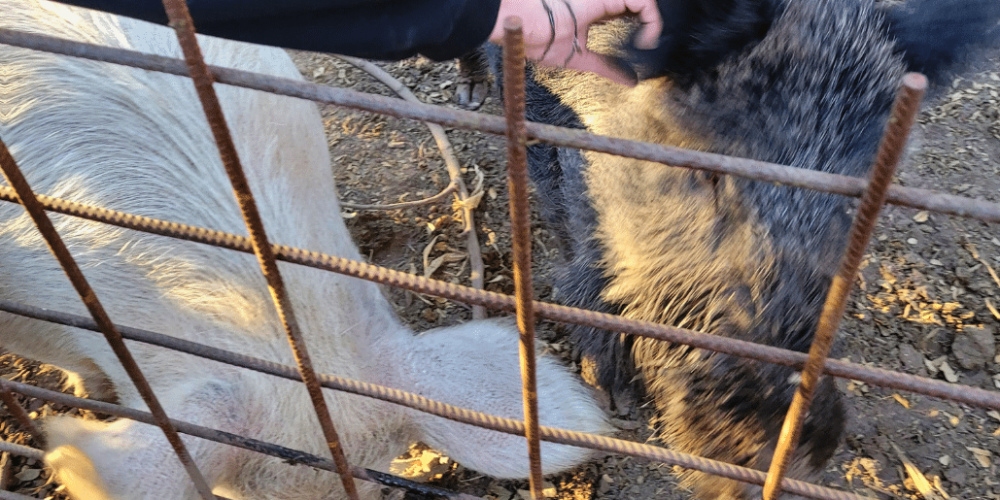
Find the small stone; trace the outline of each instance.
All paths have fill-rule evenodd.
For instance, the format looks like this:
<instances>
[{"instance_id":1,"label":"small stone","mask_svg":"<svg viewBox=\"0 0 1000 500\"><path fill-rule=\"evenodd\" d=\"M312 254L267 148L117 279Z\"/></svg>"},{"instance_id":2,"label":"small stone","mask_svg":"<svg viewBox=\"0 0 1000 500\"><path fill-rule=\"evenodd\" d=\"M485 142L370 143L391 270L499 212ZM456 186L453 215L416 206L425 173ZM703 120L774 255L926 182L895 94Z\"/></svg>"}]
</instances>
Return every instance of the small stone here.
<instances>
[{"instance_id":1,"label":"small stone","mask_svg":"<svg viewBox=\"0 0 1000 500\"><path fill-rule=\"evenodd\" d=\"M614 483L613 479L609 475L605 474L600 478L598 485L598 494L605 494L610 491L611 487Z\"/></svg>"},{"instance_id":2,"label":"small stone","mask_svg":"<svg viewBox=\"0 0 1000 500\"><path fill-rule=\"evenodd\" d=\"M494 483L489 488L487 494L494 496L498 500L510 500L514 493Z\"/></svg>"},{"instance_id":3,"label":"small stone","mask_svg":"<svg viewBox=\"0 0 1000 500\"><path fill-rule=\"evenodd\" d=\"M554 484L548 481L544 481L542 487L542 493L544 497L548 498L552 498L557 496L557 490Z\"/></svg>"},{"instance_id":4,"label":"small stone","mask_svg":"<svg viewBox=\"0 0 1000 500\"><path fill-rule=\"evenodd\" d=\"M952 345L952 351L960 366L968 370L982 369L996 351L994 336L992 327L967 327L957 334Z\"/></svg>"},{"instance_id":5,"label":"small stone","mask_svg":"<svg viewBox=\"0 0 1000 500\"><path fill-rule=\"evenodd\" d=\"M954 467L945 470L943 474L946 480L954 485L959 486L964 485L967 479L967 473L964 467Z\"/></svg>"},{"instance_id":6,"label":"small stone","mask_svg":"<svg viewBox=\"0 0 1000 500\"><path fill-rule=\"evenodd\" d=\"M899 354L898 354L900 361L907 372L923 376L927 376L927 371L924 365L924 357L916 348L909 344L905 343L899 346Z\"/></svg>"},{"instance_id":7,"label":"small stone","mask_svg":"<svg viewBox=\"0 0 1000 500\"><path fill-rule=\"evenodd\" d=\"M944 455L939 458L939 462L940 462L942 466L947 466L951 463L951 459L949 455Z\"/></svg>"},{"instance_id":8,"label":"small stone","mask_svg":"<svg viewBox=\"0 0 1000 500\"><path fill-rule=\"evenodd\" d=\"M940 369L944 376L946 380L951 383L955 383L958 382L959 378L958 374L954 372L954 371L947 362L941 362Z\"/></svg>"},{"instance_id":9,"label":"small stone","mask_svg":"<svg viewBox=\"0 0 1000 500\"><path fill-rule=\"evenodd\" d=\"M942 266L943 264L940 260L936 259L930 259L929 263L932 265L937 266Z\"/></svg>"},{"instance_id":10,"label":"small stone","mask_svg":"<svg viewBox=\"0 0 1000 500\"><path fill-rule=\"evenodd\" d=\"M40 476L41 470L39 469L24 469L14 475L19 481L24 482L32 481L36 479Z\"/></svg>"},{"instance_id":11,"label":"small stone","mask_svg":"<svg viewBox=\"0 0 1000 500\"><path fill-rule=\"evenodd\" d=\"M909 244L912 245L916 245L918 242L918 240L914 238L909 238L905 241Z\"/></svg>"},{"instance_id":12,"label":"small stone","mask_svg":"<svg viewBox=\"0 0 1000 500\"><path fill-rule=\"evenodd\" d=\"M926 222L929 218L929 212L927 211L919 211L913 218L914 222L922 223Z\"/></svg>"}]
</instances>

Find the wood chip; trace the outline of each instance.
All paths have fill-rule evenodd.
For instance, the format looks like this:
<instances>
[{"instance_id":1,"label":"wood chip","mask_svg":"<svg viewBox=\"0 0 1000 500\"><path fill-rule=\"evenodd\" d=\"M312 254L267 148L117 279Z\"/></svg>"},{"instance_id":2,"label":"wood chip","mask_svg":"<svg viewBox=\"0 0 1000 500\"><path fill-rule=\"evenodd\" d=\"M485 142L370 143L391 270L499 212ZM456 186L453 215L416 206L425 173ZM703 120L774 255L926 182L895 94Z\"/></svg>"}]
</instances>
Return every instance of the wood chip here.
<instances>
[{"instance_id":1,"label":"wood chip","mask_svg":"<svg viewBox=\"0 0 1000 500\"><path fill-rule=\"evenodd\" d=\"M13 462L9 453L3 452L0 456L0 490L6 491L10 485L10 480L13 475L12 470Z\"/></svg>"},{"instance_id":2,"label":"wood chip","mask_svg":"<svg viewBox=\"0 0 1000 500\"><path fill-rule=\"evenodd\" d=\"M985 298L985 303L987 307L994 316L996 319L1000 320L1000 313L997 309L992 303L989 298Z\"/></svg>"},{"instance_id":3,"label":"wood chip","mask_svg":"<svg viewBox=\"0 0 1000 500\"><path fill-rule=\"evenodd\" d=\"M897 393L893 393L895 394L892 394L893 400L894 399L905 408L909 409L910 407L910 403L903 397Z\"/></svg>"},{"instance_id":4,"label":"wood chip","mask_svg":"<svg viewBox=\"0 0 1000 500\"><path fill-rule=\"evenodd\" d=\"M940 364L940 369L944 376L946 380L951 383L957 383L959 379L959 375L950 367L946 361Z\"/></svg>"},{"instance_id":5,"label":"wood chip","mask_svg":"<svg viewBox=\"0 0 1000 500\"><path fill-rule=\"evenodd\" d=\"M903 464L907 475L913 483L915 488L925 500L936 500L941 498L928 480L918 468L910 461L899 447L895 443L889 442Z\"/></svg>"},{"instance_id":6,"label":"wood chip","mask_svg":"<svg viewBox=\"0 0 1000 500\"><path fill-rule=\"evenodd\" d=\"M991 465L991 452L987 450L979 448L973 447L966 447L974 456L979 463L981 467L985 468L989 468Z\"/></svg>"}]
</instances>

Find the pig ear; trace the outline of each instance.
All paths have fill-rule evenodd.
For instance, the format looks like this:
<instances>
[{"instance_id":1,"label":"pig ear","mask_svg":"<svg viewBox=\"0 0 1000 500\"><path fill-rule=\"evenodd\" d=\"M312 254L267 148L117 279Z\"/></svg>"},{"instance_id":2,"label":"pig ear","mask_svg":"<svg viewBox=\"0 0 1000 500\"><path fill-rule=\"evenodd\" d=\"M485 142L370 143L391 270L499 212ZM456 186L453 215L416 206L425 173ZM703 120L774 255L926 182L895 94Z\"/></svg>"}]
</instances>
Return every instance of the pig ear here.
<instances>
[{"instance_id":1,"label":"pig ear","mask_svg":"<svg viewBox=\"0 0 1000 500\"><path fill-rule=\"evenodd\" d=\"M777 15L778 2L751 0L659 0L658 4L664 24L658 47L651 50L642 50L635 48L634 40L630 40L624 50L643 78L669 76L681 85L689 77L715 66L728 56L762 40Z\"/></svg>"},{"instance_id":2,"label":"pig ear","mask_svg":"<svg viewBox=\"0 0 1000 500\"><path fill-rule=\"evenodd\" d=\"M908 0L899 5L885 8L884 12L890 32L895 38L909 70L923 73L934 83L940 83L952 73L964 70L968 60L968 54L976 49L983 49L1000 45L1000 0Z\"/></svg>"}]
</instances>

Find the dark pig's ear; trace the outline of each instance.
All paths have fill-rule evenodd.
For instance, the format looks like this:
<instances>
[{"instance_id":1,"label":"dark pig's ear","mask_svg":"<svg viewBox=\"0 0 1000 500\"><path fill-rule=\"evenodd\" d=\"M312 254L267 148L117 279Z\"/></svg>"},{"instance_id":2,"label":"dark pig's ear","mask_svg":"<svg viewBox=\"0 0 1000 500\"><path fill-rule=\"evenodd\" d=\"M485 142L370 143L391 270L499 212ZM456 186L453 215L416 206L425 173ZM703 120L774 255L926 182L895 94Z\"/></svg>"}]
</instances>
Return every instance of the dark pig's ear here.
<instances>
[{"instance_id":1,"label":"dark pig's ear","mask_svg":"<svg viewBox=\"0 0 1000 500\"><path fill-rule=\"evenodd\" d=\"M637 69L641 78L668 76L680 85L700 72L710 70L727 57L761 41L769 30L773 21L780 13L780 2L765 0L659 0L658 5L664 24L657 49L642 50L635 47L634 35L623 49Z\"/></svg>"},{"instance_id":2,"label":"dark pig's ear","mask_svg":"<svg viewBox=\"0 0 1000 500\"><path fill-rule=\"evenodd\" d=\"M932 83L942 83L950 73L963 71L970 52L1000 46L1000 0L907 0L902 3L883 9L890 33L896 38L899 49L910 70L924 73Z\"/></svg>"}]
</instances>

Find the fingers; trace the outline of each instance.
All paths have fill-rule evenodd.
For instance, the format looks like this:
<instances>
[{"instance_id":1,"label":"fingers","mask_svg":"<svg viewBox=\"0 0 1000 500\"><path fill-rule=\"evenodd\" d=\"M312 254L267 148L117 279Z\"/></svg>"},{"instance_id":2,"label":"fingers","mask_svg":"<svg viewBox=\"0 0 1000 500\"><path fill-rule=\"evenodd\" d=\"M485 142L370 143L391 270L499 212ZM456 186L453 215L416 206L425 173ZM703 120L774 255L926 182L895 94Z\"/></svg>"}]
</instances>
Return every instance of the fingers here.
<instances>
[{"instance_id":1,"label":"fingers","mask_svg":"<svg viewBox=\"0 0 1000 500\"><path fill-rule=\"evenodd\" d=\"M654 0L625 0L625 7L627 11L633 12L639 15L639 19L642 25L636 38L636 44L639 49L653 49L657 47L659 38L663 27L663 22L658 8Z\"/></svg>"},{"instance_id":2,"label":"fingers","mask_svg":"<svg viewBox=\"0 0 1000 500\"><path fill-rule=\"evenodd\" d=\"M619 65L612 59L608 57L585 50L577 53L567 61L556 63L545 61L538 62L546 66L561 67L594 73L619 84L634 87L638 81L636 74L630 69Z\"/></svg>"}]
</instances>

